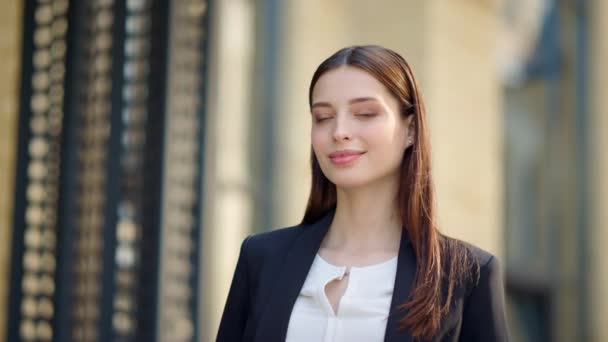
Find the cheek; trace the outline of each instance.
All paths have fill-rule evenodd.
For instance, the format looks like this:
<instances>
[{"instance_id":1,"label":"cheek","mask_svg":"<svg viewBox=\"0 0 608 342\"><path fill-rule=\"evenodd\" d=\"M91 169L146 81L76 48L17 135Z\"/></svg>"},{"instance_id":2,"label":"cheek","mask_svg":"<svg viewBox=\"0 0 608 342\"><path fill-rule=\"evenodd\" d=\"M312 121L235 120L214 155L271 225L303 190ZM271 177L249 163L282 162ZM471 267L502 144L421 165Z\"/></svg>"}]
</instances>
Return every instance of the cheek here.
<instances>
[{"instance_id":1,"label":"cheek","mask_svg":"<svg viewBox=\"0 0 608 342\"><path fill-rule=\"evenodd\" d=\"M398 135L393 126L388 124L376 124L374 125L368 125L363 128L360 132L361 134L369 144L382 146L384 147L391 144L396 143Z\"/></svg>"},{"instance_id":2,"label":"cheek","mask_svg":"<svg viewBox=\"0 0 608 342\"><path fill-rule=\"evenodd\" d=\"M379 158L383 160L397 158L401 157L404 150L406 141L405 134L393 125L374 125L366 128L364 132L366 142L369 148L374 149L376 152L374 158Z\"/></svg>"},{"instance_id":3,"label":"cheek","mask_svg":"<svg viewBox=\"0 0 608 342\"><path fill-rule=\"evenodd\" d=\"M311 131L311 143L315 151L322 149L325 144L326 144L327 138L326 136L321 129L317 128L313 128Z\"/></svg>"}]
</instances>

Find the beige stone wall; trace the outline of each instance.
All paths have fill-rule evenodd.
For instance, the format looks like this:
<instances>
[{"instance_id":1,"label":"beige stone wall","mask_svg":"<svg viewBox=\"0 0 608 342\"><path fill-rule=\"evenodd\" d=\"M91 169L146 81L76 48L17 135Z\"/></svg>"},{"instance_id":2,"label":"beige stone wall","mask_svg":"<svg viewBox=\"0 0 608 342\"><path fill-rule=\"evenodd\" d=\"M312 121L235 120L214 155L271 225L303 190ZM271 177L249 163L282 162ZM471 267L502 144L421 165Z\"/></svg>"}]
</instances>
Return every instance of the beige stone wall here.
<instances>
[{"instance_id":1,"label":"beige stone wall","mask_svg":"<svg viewBox=\"0 0 608 342\"><path fill-rule=\"evenodd\" d=\"M436 0L431 2L428 42L425 70L427 74L425 87L433 146L433 159L437 190L439 222L444 232L480 246L502 257L503 251L503 198L502 107L501 103L502 89L498 77L496 50L498 34L498 12L486 3L477 1L448 1Z\"/></svg>"},{"instance_id":2,"label":"beige stone wall","mask_svg":"<svg viewBox=\"0 0 608 342\"><path fill-rule=\"evenodd\" d=\"M606 261L606 247L608 240L608 156L606 149L608 145L608 98L605 93L608 88L608 72L605 65L608 58L608 22L606 18L608 11L608 2L601 0L589 1L590 27L589 32L590 36L589 45L590 49L589 68L590 82L589 86L590 114L589 127L591 151L590 158L592 175L589 184L591 192L590 205L591 216L588 241L590 246L589 284L590 288L588 299L591 312L587 315L591 320L590 325L592 332L592 341L608 341L608 326L605 321L608 316L608 267Z\"/></svg>"},{"instance_id":3,"label":"beige stone wall","mask_svg":"<svg viewBox=\"0 0 608 342\"><path fill-rule=\"evenodd\" d=\"M2 58L0 65L0 75L2 75L2 82L0 82L0 190L0 239L0 341L4 340L6 333L8 294L10 267L10 249L14 187L13 185L15 162L17 130L18 92L18 84L20 64L21 34L21 2L14 0L0 2L0 54Z\"/></svg>"}]
</instances>

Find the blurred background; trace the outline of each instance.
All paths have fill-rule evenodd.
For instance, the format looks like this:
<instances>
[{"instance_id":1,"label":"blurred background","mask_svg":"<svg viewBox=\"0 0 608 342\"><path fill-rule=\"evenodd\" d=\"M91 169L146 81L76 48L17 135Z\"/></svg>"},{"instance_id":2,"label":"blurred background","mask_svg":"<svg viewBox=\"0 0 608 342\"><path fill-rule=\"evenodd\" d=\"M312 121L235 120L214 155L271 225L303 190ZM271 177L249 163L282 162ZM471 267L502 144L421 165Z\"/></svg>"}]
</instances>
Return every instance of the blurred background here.
<instances>
[{"instance_id":1,"label":"blurred background","mask_svg":"<svg viewBox=\"0 0 608 342\"><path fill-rule=\"evenodd\" d=\"M514 341L608 341L608 269L603 246L608 245L608 143L608 71L608 1L599 0L170 0L5 0L0 3L0 192L0 341L213 341L242 239L252 233L297 224L302 218L309 188L309 141L308 84L316 65L339 48L356 44L380 44L400 52L414 67L428 106L440 224L445 233L467 240L499 255L504 270L509 322Z\"/></svg>"}]
</instances>

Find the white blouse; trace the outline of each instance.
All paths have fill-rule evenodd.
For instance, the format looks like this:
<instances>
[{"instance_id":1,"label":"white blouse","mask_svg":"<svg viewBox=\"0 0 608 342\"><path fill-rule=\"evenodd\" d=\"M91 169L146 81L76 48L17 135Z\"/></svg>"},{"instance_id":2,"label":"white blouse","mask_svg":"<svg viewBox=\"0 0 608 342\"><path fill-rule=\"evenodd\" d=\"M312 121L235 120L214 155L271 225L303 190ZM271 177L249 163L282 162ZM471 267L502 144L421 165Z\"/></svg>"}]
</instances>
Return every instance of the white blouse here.
<instances>
[{"instance_id":1,"label":"white blouse","mask_svg":"<svg viewBox=\"0 0 608 342\"><path fill-rule=\"evenodd\" d=\"M336 315L325 293L325 286L334 279L343 277L347 269L347 266L338 266L330 264L317 254L293 308L288 327L286 338L286 342L309 342L313 341L334 342L344 341L353 342L366 342L383 341L391 302L397 266L397 256L380 263L363 267L351 267L346 290L339 301Z\"/></svg>"}]
</instances>

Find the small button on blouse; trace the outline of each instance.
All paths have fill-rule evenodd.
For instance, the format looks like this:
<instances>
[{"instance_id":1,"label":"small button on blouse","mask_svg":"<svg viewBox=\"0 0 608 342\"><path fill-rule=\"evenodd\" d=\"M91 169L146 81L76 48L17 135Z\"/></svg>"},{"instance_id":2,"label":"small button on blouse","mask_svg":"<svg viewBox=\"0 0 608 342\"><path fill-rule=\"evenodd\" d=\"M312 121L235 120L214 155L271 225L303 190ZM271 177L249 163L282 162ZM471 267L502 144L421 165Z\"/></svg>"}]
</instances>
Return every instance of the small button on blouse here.
<instances>
[{"instance_id":1,"label":"small button on blouse","mask_svg":"<svg viewBox=\"0 0 608 342\"><path fill-rule=\"evenodd\" d=\"M292 310L287 332L286 342L309 342L313 341L336 342L342 341L357 342L368 342L383 341L393 292L397 266L397 256L377 264L361 267L350 267L347 286L343 296L339 299L337 313L332 307L326 295L325 288L328 283L335 279L342 279L347 271L347 267L330 264L317 254Z\"/></svg>"}]
</instances>

